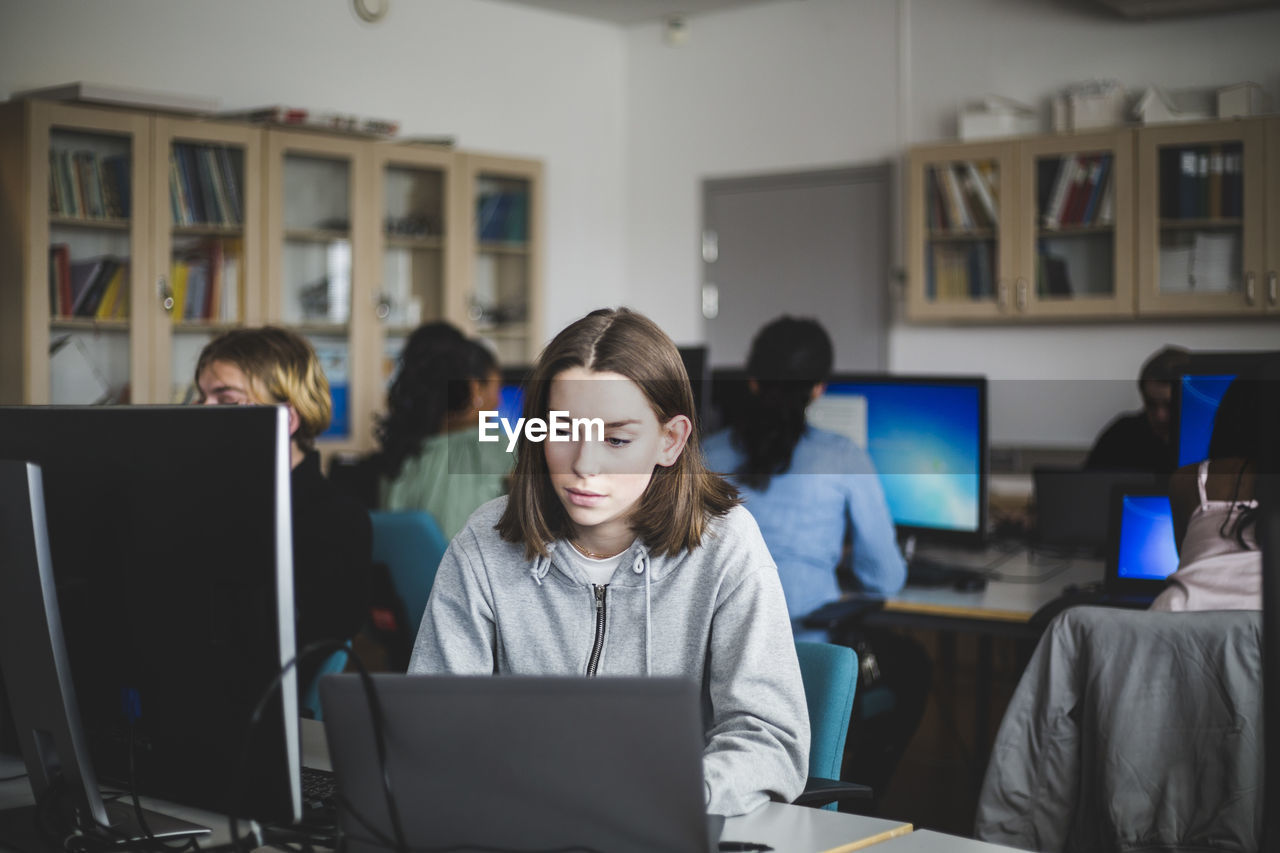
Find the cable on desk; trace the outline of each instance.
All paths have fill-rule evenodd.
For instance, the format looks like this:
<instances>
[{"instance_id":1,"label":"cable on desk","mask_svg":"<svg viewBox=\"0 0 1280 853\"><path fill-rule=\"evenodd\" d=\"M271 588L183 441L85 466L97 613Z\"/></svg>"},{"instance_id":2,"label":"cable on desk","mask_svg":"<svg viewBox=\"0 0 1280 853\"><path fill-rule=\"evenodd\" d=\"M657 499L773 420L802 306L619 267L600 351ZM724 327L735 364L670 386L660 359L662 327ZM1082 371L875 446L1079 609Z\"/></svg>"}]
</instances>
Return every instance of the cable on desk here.
<instances>
[{"instance_id":1,"label":"cable on desk","mask_svg":"<svg viewBox=\"0 0 1280 853\"><path fill-rule=\"evenodd\" d=\"M29 775L26 773L16 775L7 777L0 778L0 783L10 782L19 780L27 777Z\"/></svg>"}]
</instances>

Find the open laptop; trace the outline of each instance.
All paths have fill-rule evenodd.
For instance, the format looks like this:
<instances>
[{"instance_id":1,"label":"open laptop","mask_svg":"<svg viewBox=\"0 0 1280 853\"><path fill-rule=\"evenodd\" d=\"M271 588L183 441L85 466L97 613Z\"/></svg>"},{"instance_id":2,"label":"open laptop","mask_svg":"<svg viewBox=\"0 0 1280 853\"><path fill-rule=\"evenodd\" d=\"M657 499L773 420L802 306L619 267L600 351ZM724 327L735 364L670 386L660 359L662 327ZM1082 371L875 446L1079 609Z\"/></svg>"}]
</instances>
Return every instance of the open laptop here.
<instances>
[{"instance_id":1,"label":"open laptop","mask_svg":"<svg viewBox=\"0 0 1280 853\"><path fill-rule=\"evenodd\" d=\"M452 676L372 675L386 748L385 772L408 849L588 849L642 853L659 850L703 853L715 849L723 819L706 815L702 765L703 737L698 684L684 679ZM396 841L368 697L359 674L325 676L319 685L327 738L339 797L339 825L351 853L396 850Z\"/></svg>"},{"instance_id":2,"label":"open laptop","mask_svg":"<svg viewBox=\"0 0 1280 853\"><path fill-rule=\"evenodd\" d=\"M1138 490L1120 486L1114 488L1110 503L1112 523L1104 588L1107 603L1123 606L1146 607L1166 587L1166 580L1177 568L1179 559L1175 539L1170 501L1166 493L1154 490Z\"/></svg>"},{"instance_id":3,"label":"open laptop","mask_svg":"<svg viewBox=\"0 0 1280 853\"><path fill-rule=\"evenodd\" d=\"M1155 489L1161 484L1157 475L1138 472L1098 471L1056 466L1037 466L1032 469L1033 493L1036 509L1035 545L1076 550L1099 555L1105 554L1109 541L1112 493L1115 486L1129 486L1139 489Z\"/></svg>"}]
</instances>

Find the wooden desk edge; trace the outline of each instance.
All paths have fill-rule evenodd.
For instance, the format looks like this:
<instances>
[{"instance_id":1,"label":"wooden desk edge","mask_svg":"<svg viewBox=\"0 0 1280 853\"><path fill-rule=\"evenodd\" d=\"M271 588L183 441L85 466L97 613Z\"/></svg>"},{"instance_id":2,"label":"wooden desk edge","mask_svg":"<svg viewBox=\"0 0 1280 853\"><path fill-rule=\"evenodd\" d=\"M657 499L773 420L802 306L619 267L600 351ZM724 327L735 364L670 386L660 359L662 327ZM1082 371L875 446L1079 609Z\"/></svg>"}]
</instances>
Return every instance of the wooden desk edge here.
<instances>
[{"instance_id":1,"label":"wooden desk edge","mask_svg":"<svg viewBox=\"0 0 1280 853\"><path fill-rule=\"evenodd\" d=\"M886 600L883 611L913 613L1016 623L1027 623L1033 614L1024 611L997 610L978 607L967 607L906 601Z\"/></svg>"},{"instance_id":2,"label":"wooden desk edge","mask_svg":"<svg viewBox=\"0 0 1280 853\"><path fill-rule=\"evenodd\" d=\"M846 853L867 848L884 841L911 833L915 829L911 823L905 823L868 837L824 851L822 853Z\"/></svg>"}]
</instances>

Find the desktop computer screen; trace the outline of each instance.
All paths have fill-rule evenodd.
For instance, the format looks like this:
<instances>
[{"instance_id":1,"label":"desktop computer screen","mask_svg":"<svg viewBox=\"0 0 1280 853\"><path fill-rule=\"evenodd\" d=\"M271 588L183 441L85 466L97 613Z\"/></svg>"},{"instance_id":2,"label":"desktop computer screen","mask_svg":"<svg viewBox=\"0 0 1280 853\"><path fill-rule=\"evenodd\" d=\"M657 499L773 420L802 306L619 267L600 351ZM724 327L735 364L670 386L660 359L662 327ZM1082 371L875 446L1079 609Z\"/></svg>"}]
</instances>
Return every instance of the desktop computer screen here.
<instances>
[{"instance_id":1,"label":"desktop computer screen","mask_svg":"<svg viewBox=\"0 0 1280 853\"><path fill-rule=\"evenodd\" d=\"M808 407L808 420L815 425L847 436L868 452L876 468L895 525L903 535L921 534L932 540L973 546L982 543L986 527L987 389L985 377L934 377L881 374L839 374L831 376L824 394ZM711 400L718 421L729 426L744 416L749 393L745 371L719 368L712 373Z\"/></svg>"},{"instance_id":2,"label":"desktop computer screen","mask_svg":"<svg viewBox=\"0 0 1280 853\"><path fill-rule=\"evenodd\" d=\"M1200 352L1192 353L1174 385L1172 433L1176 440L1178 467L1194 464L1206 458L1218 406L1230 383L1241 374L1254 375L1267 358L1276 356L1271 352L1234 351L1230 352Z\"/></svg>"},{"instance_id":3,"label":"desktop computer screen","mask_svg":"<svg viewBox=\"0 0 1280 853\"><path fill-rule=\"evenodd\" d=\"M1175 542L1170 500L1166 495L1146 494L1125 494L1121 500L1118 551L1116 559L1116 574L1119 580L1164 580L1177 569L1179 558Z\"/></svg>"},{"instance_id":4,"label":"desktop computer screen","mask_svg":"<svg viewBox=\"0 0 1280 853\"><path fill-rule=\"evenodd\" d=\"M294 650L293 577L287 413L279 407L0 407L0 459L40 466L45 557L56 592L61 667L68 673L85 746L97 779L182 804L274 822L293 822L300 813L297 684L291 669L251 733L250 714ZM17 700L51 688L52 676L17 664L9 649L4 675L20 740L35 743L49 721ZM6 554L5 572L24 568L22 555ZM50 633L32 622L24 630L33 637ZM248 767L239 767L249 737Z\"/></svg>"},{"instance_id":5,"label":"desktop computer screen","mask_svg":"<svg viewBox=\"0 0 1280 853\"><path fill-rule=\"evenodd\" d=\"M925 377L882 375L835 375L829 380L825 393L809 407L808 420L817 426L847 435L869 454L877 470L891 514L900 531L973 544L982 541L986 522L986 380L981 377Z\"/></svg>"}]
</instances>

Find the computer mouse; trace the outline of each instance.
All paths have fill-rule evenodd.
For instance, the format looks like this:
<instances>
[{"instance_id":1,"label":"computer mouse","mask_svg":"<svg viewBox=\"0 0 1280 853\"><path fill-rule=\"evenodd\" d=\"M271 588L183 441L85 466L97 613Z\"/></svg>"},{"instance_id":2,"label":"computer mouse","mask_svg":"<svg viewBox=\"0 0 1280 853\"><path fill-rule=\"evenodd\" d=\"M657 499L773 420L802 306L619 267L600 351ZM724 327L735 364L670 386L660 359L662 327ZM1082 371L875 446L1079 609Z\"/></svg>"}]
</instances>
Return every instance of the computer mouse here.
<instances>
[{"instance_id":1,"label":"computer mouse","mask_svg":"<svg viewBox=\"0 0 1280 853\"><path fill-rule=\"evenodd\" d=\"M958 577L953 583L953 588L959 591L968 592L975 592L984 590L987 585L987 578L976 575Z\"/></svg>"}]
</instances>

